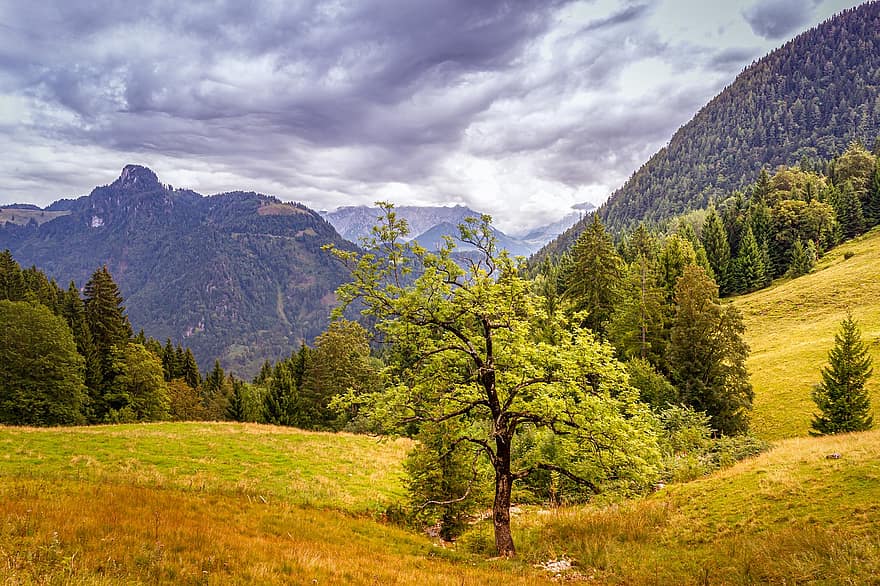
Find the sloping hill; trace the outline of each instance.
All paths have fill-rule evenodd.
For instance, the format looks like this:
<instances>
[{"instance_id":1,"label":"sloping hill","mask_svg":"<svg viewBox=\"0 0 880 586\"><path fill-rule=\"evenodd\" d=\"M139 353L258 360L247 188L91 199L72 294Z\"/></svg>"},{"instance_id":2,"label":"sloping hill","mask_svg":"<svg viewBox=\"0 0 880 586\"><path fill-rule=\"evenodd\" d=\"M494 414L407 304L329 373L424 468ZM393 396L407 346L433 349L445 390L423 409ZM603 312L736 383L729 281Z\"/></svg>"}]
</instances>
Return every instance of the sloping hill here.
<instances>
[{"instance_id":1,"label":"sloping hill","mask_svg":"<svg viewBox=\"0 0 880 586\"><path fill-rule=\"evenodd\" d=\"M35 265L64 286L73 279L81 288L94 270L106 263L124 296L132 326L160 340L167 338L189 345L204 370L218 357L225 368L244 378L255 374L263 360L283 357L303 340L310 341L326 327L335 289L346 277L343 268L320 247L327 243L350 247L323 218L303 205L283 203L275 198L250 192L234 192L205 197L192 191L164 186L150 169L130 164L112 184L95 188L89 196L57 202L45 213L59 216L39 225L0 225L0 250L8 247L21 266Z\"/></svg>"},{"instance_id":2,"label":"sloping hill","mask_svg":"<svg viewBox=\"0 0 880 586\"><path fill-rule=\"evenodd\" d=\"M751 183L763 167L772 169L779 165L798 163L802 157L827 159L842 152L850 141L857 139L870 147L880 133L880 2L870 2L845 11L806 32L749 66L726 88L672 136L668 145L655 153L598 211L611 230L625 229L641 221L658 221L704 207L714 198ZM564 252L587 226L583 219L537 254L539 258Z\"/></svg>"},{"instance_id":3,"label":"sloping hill","mask_svg":"<svg viewBox=\"0 0 880 586\"><path fill-rule=\"evenodd\" d=\"M875 373L868 383L877 420L880 421L880 228L836 248L826 255L811 274L792 280L781 281L766 289L733 300L743 313L747 329L746 338L751 347L748 366L756 393L751 427L761 437L770 440L807 434L814 407L810 394L812 387L821 380L820 369L825 364L840 322L849 309L860 324L863 341L868 345L874 361Z\"/></svg>"},{"instance_id":4,"label":"sloping hill","mask_svg":"<svg viewBox=\"0 0 880 586\"><path fill-rule=\"evenodd\" d=\"M880 503L877 498L880 481L880 431L816 438L798 438L783 441L767 453L704 479L666 488L648 498L617 506L575 508L531 517L531 527L520 537L521 551L533 561L564 554L574 559L580 576L592 576L597 583L620 584L877 584L880 573Z\"/></svg>"}]
</instances>

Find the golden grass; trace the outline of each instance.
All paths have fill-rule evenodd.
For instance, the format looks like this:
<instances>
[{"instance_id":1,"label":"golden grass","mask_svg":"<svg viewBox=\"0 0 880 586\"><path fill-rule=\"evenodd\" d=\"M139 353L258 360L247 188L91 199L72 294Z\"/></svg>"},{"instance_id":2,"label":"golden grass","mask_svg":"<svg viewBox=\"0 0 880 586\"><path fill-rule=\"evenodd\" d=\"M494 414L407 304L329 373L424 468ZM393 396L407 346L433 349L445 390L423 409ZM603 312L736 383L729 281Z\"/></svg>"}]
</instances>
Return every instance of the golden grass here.
<instances>
[{"instance_id":1,"label":"golden grass","mask_svg":"<svg viewBox=\"0 0 880 586\"><path fill-rule=\"evenodd\" d=\"M182 489L190 491L240 494L312 506L329 507L352 512L380 513L403 496L402 461L412 442L405 439L389 440L360 435L311 432L290 428L251 424L223 423L155 423L147 424L62 428L30 428L0 427L0 475L49 479L68 479L132 484L139 486Z\"/></svg>"},{"instance_id":2,"label":"golden grass","mask_svg":"<svg viewBox=\"0 0 880 586\"><path fill-rule=\"evenodd\" d=\"M646 499L606 508L586 507L565 509L548 514L534 515L520 524L519 537L523 554L531 560L564 555L577 561L577 572L607 583L638 584L733 584L773 583L880 584L880 431L819 438L797 438L783 441L770 452L699 481L671 486ZM840 459L828 459L830 454L840 454Z\"/></svg>"},{"instance_id":3,"label":"golden grass","mask_svg":"<svg viewBox=\"0 0 880 586\"><path fill-rule=\"evenodd\" d=\"M200 494L116 484L4 478L0 486L0 572L5 584L110 584L133 583L174 584L371 584L427 585L464 584L543 584L543 576L527 566L510 562L486 562L459 556L431 544L428 540L367 519L354 518L335 512L301 508L284 503L268 503L239 496Z\"/></svg>"},{"instance_id":4,"label":"golden grass","mask_svg":"<svg viewBox=\"0 0 880 586\"><path fill-rule=\"evenodd\" d=\"M838 247L824 257L814 272L799 278L780 282L767 289L735 299L733 303L743 312L747 329L746 338L752 349L748 366L756 393L751 427L761 437L768 440L807 435L815 407L810 396L812 387L821 380L820 369L827 361L827 354L833 345L835 334L848 309L860 324L863 340L869 347L877 373L868 383L873 405L880 405L880 229ZM845 260L845 253L854 253L851 258Z\"/></svg>"}]
</instances>

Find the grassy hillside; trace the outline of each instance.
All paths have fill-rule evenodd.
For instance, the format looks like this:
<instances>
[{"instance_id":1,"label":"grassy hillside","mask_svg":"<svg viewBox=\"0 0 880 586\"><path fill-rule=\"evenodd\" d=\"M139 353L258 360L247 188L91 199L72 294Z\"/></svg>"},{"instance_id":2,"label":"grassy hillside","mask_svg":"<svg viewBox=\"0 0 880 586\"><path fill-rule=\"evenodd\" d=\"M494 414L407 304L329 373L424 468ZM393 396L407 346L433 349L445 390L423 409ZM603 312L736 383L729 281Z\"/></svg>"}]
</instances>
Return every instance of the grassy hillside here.
<instances>
[{"instance_id":1,"label":"grassy hillside","mask_svg":"<svg viewBox=\"0 0 880 586\"><path fill-rule=\"evenodd\" d=\"M313 433L284 428L240 424L167 423L58 429L0 428L0 576L14 584L44 583L305 584L438 584L541 583L545 577L532 568L516 562L491 562L436 547L425 537L377 521L388 505L402 498L401 465L408 441L381 441L365 436Z\"/></svg>"},{"instance_id":2,"label":"grassy hillside","mask_svg":"<svg viewBox=\"0 0 880 586\"><path fill-rule=\"evenodd\" d=\"M238 495L256 499L280 500L290 504L329 507L352 513L380 511L403 496L401 463L409 445L407 440L382 440L362 435L317 433L272 426L226 423L161 423L67 428L18 428L0 427L0 475L7 477L26 477L50 481L59 480L122 483L143 487Z\"/></svg>"},{"instance_id":3,"label":"grassy hillside","mask_svg":"<svg viewBox=\"0 0 880 586\"><path fill-rule=\"evenodd\" d=\"M848 308L860 323L863 341L868 345L874 361L875 375L869 382L876 419L880 422L880 299L880 228L836 248L822 259L814 272L799 278L778 283L767 289L734 300L744 314L751 353L748 364L756 394L752 424L754 431L763 438L770 440L807 434L814 405L810 397L812 386L821 380L820 371L834 342L834 336Z\"/></svg>"},{"instance_id":4,"label":"grassy hillside","mask_svg":"<svg viewBox=\"0 0 880 586\"><path fill-rule=\"evenodd\" d=\"M880 431L859 434L783 440L770 452L699 481L668 487L646 499L615 507L571 509L532 515L518 524L522 553L529 560L547 559L565 554L577 562L574 571L603 583L644 584L880 584L880 437ZM839 459L827 458L838 453Z\"/></svg>"}]
</instances>

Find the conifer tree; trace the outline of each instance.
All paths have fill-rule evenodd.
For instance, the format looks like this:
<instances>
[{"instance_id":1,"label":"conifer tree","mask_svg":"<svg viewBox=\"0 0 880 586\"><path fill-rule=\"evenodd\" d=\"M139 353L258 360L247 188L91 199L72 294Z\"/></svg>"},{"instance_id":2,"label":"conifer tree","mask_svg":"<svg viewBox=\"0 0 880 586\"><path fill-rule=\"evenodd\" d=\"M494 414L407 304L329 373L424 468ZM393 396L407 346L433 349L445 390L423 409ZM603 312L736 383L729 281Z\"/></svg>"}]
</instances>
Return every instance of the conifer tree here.
<instances>
[{"instance_id":1,"label":"conifer tree","mask_svg":"<svg viewBox=\"0 0 880 586\"><path fill-rule=\"evenodd\" d=\"M0 253L0 300L21 301L25 300L25 286L20 265L14 259L10 251L7 249Z\"/></svg>"},{"instance_id":2,"label":"conifer tree","mask_svg":"<svg viewBox=\"0 0 880 586\"><path fill-rule=\"evenodd\" d=\"M880 157L878 157L869 187L864 208L864 215L867 229L880 224Z\"/></svg>"},{"instance_id":3,"label":"conifer tree","mask_svg":"<svg viewBox=\"0 0 880 586\"><path fill-rule=\"evenodd\" d=\"M820 412L813 417L811 435L820 435L868 430L872 427L873 419L870 413L870 400L865 385L872 372L871 364L872 360L865 345L862 341L860 331L850 313L841 323L840 328L835 337L835 346L829 351L829 364L822 369L822 382L813 389L812 397Z\"/></svg>"},{"instance_id":4,"label":"conifer tree","mask_svg":"<svg viewBox=\"0 0 880 586\"><path fill-rule=\"evenodd\" d=\"M723 223L714 208L710 210L702 231L702 243L707 255L708 261L714 274L716 282L719 286L722 295L729 293L730 247L728 243L727 236Z\"/></svg>"},{"instance_id":5,"label":"conifer tree","mask_svg":"<svg viewBox=\"0 0 880 586\"><path fill-rule=\"evenodd\" d=\"M719 301L717 286L701 267L690 265L676 284L676 310L667 357L671 378L683 401L698 411L704 411L711 418L712 428L724 434L736 434L748 429L748 413L752 406L753 392L745 365L749 348L742 338L745 328L740 314L733 305L722 306Z\"/></svg>"},{"instance_id":6,"label":"conifer tree","mask_svg":"<svg viewBox=\"0 0 880 586\"><path fill-rule=\"evenodd\" d=\"M232 380L232 390L229 402L226 409L226 417L228 420L241 422L246 421L246 412L244 396L245 382L234 378Z\"/></svg>"},{"instance_id":7,"label":"conifer tree","mask_svg":"<svg viewBox=\"0 0 880 586\"><path fill-rule=\"evenodd\" d=\"M615 304L619 298L622 276L623 262L615 247L611 238L602 224L598 214L593 214L593 221L580 236L572 248L569 259L562 266L560 278L564 297L570 300L577 311L585 310L589 313L584 325L600 335L604 334L606 324L613 313Z\"/></svg>"},{"instance_id":8,"label":"conifer tree","mask_svg":"<svg viewBox=\"0 0 880 586\"><path fill-rule=\"evenodd\" d=\"M763 286L766 280L766 268L764 264L764 255L753 234L751 227L746 225L741 242L740 249L735 262L733 289L738 292L748 292L753 291Z\"/></svg>"},{"instance_id":9,"label":"conifer tree","mask_svg":"<svg viewBox=\"0 0 880 586\"><path fill-rule=\"evenodd\" d=\"M790 254L791 258L787 275L792 277L796 277L807 274L812 270L817 260L817 254L815 245L812 241L808 241L808 245L806 247L799 238L793 246Z\"/></svg>"},{"instance_id":10,"label":"conifer tree","mask_svg":"<svg viewBox=\"0 0 880 586\"><path fill-rule=\"evenodd\" d=\"M197 363L190 349L188 348L184 351L184 356L180 371L180 376L193 388L197 388L202 384L201 375Z\"/></svg>"},{"instance_id":11,"label":"conifer tree","mask_svg":"<svg viewBox=\"0 0 880 586\"><path fill-rule=\"evenodd\" d=\"M862 209L860 200L851 183L847 181L843 185L833 204L835 209L839 226L841 230L841 234L844 239L850 239L864 232L865 228L865 220Z\"/></svg>"},{"instance_id":12,"label":"conifer tree","mask_svg":"<svg viewBox=\"0 0 880 586\"><path fill-rule=\"evenodd\" d=\"M129 340L132 336L132 329L127 317L119 289L105 266L94 272L84 288L84 306L86 322L93 342L100 374L96 379L100 381L95 387L89 386L91 417L93 422L103 421L110 407L105 399L104 395L112 392L113 379L119 374L117 366L123 363L118 358L118 354L124 354Z\"/></svg>"}]
</instances>

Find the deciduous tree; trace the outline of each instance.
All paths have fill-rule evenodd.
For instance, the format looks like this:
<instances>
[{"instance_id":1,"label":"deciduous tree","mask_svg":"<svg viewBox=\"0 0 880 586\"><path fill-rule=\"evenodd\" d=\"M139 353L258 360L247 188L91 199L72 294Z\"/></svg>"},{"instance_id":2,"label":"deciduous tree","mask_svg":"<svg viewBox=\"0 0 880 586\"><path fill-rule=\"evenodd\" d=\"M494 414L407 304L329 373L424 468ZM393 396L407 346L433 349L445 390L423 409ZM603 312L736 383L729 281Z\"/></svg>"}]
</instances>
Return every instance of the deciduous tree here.
<instances>
[{"instance_id":1,"label":"deciduous tree","mask_svg":"<svg viewBox=\"0 0 880 586\"><path fill-rule=\"evenodd\" d=\"M489 463L494 475L493 521L498 555L513 556L515 549L510 527L511 493L514 483L540 471L555 471L569 479L600 491L607 481L640 485L655 477L658 454L653 416L627 381L624 367L614 359L611 347L597 343L591 332L574 327L555 346L538 340L541 305L507 253L498 254L487 217L471 219L460 227L459 239L476 250L463 269L453 260L451 241L435 254L405 242L406 228L388 204L383 204L383 216L365 253L331 249L349 267L353 281L336 291L341 303L338 313L357 301L375 320L384 340L397 346L385 389L364 395L348 395L366 412L390 428L443 423L450 427L449 450L474 445ZM519 436L527 432L547 433L555 438L555 459L545 452L514 459Z\"/></svg>"}]
</instances>

